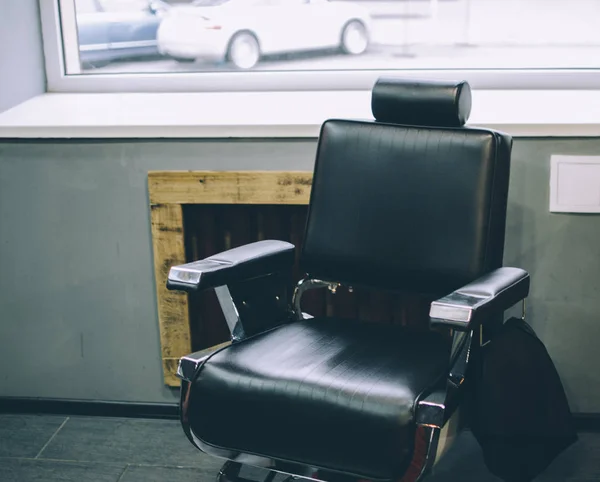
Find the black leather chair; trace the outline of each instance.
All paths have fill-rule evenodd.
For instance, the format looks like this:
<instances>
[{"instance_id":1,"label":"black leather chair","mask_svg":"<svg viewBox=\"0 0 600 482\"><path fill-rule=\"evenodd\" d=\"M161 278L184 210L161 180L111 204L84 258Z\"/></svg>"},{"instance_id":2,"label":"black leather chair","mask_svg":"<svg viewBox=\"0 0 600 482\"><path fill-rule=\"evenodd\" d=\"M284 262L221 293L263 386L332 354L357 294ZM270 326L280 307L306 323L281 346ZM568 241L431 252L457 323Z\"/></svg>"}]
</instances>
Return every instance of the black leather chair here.
<instances>
[{"instance_id":1,"label":"black leather chair","mask_svg":"<svg viewBox=\"0 0 600 482\"><path fill-rule=\"evenodd\" d=\"M381 78L372 90L372 110L376 120L327 120L320 132L310 203L301 256L301 268L307 274L289 299L285 281L295 261L294 246L279 240L260 241L170 269L168 289L191 291L215 288L232 336L232 344L214 351L192 354L180 360L178 376L182 379L181 422L190 441L200 450L228 460L218 477L228 480L238 479L242 463L269 468L271 480L276 472L322 480L416 481L424 478L461 425L460 416L469 364L480 345L483 329L502 323L503 312L529 295L529 274L521 269L502 266L512 140L508 135L485 129L463 127L471 110L471 92L467 82L420 82ZM315 318L301 310L302 293L312 288L336 289L340 284L407 293L423 293L433 297L425 330L411 330L395 325L325 317Z\"/></svg>"}]
</instances>

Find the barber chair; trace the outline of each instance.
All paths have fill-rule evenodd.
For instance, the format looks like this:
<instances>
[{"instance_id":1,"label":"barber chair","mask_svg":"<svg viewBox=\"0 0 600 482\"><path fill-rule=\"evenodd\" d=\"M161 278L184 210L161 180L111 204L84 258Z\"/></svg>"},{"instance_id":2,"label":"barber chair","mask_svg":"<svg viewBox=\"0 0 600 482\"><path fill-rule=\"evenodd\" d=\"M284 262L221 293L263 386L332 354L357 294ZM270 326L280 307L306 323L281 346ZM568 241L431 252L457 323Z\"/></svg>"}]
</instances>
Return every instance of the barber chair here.
<instances>
[{"instance_id":1,"label":"barber chair","mask_svg":"<svg viewBox=\"0 0 600 482\"><path fill-rule=\"evenodd\" d=\"M244 464L268 469L269 482L280 472L289 477L331 481L415 481L424 479L465 423L460 413L465 407L469 368L476 361L478 349L494 327L502 324L504 312L526 298L529 291L529 274L520 268L502 267L512 139L508 135L487 129L464 127L471 108L471 92L467 82L423 82L381 77L371 90L374 120L326 120L320 131L309 209L300 257L301 270L307 275L292 290L288 282L295 259L295 246L283 241L265 240L238 247L198 261L170 268L168 289L188 291L215 289L231 333L231 343L214 350L182 357L177 374L182 381L180 410L183 429L192 444L204 452L227 460L218 476L221 481L238 481ZM421 330L390 324L314 316L302 310L302 295L309 289L329 289L334 292L341 286L364 287L390 292L431 296L429 316Z\"/></svg>"}]
</instances>

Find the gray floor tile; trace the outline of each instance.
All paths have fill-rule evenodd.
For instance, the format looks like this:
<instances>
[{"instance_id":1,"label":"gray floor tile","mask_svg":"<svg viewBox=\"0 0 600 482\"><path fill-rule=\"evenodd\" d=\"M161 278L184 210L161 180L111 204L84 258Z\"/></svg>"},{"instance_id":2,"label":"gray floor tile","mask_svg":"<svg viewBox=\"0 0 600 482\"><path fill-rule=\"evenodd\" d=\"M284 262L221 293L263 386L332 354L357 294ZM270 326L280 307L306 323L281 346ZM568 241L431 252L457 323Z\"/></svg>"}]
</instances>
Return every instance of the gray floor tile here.
<instances>
[{"instance_id":1,"label":"gray floor tile","mask_svg":"<svg viewBox=\"0 0 600 482\"><path fill-rule=\"evenodd\" d=\"M584 433L579 435L579 441L574 444L557 457L551 465L535 479L535 482L573 482L596 481L600 480L600 434L594 433ZM501 482L501 480L490 473L485 465L480 447L471 432L467 431L460 435L455 444L435 468L430 482Z\"/></svg>"},{"instance_id":2,"label":"gray floor tile","mask_svg":"<svg viewBox=\"0 0 600 482\"><path fill-rule=\"evenodd\" d=\"M94 464L74 463L55 461L19 459L0 459L0 481L5 482L117 482L125 469L125 465Z\"/></svg>"},{"instance_id":3,"label":"gray floor tile","mask_svg":"<svg viewBox=\"0 0 600 482\"><path fill-rule=\"evenodd\" d=\"M122 478L119 482L211 482L215 482L218 470L207 470L203 468L156 467L146 466L129 466Z\"/></svg>"},{"instance_id":4,"label":"gray floor tile","mask_svg":"<svg viewBox=\"0 0 600 482\"><path fill-rule=\"evenodd\" d=\"M0 482L56 481L111 482L159 481L164 482L213 482L223 461L200 452L191 445L176 421L80 417L70 418L58 433L56 432L66 418L53 416L34 416L0 415ZM581 433L578 442L562 454L535 482L587 482L600 480L600 433ZM463 432L455 445L436 468L429 482L500 482L486 469L479 445L470 432ZM242 476L259 481L264 474L244 473ZM131 464L120 481L119 477L127 464ZM35 457L46 444L38 460L27 460Z\"/></svg>"},{"instance_id":5,"label":"gray floor tile","mask_svg":"<svg viewBox=\"0 0 600 482\"><path fill-rule=\"evenodd\" d=\"M581 480L600 480L600 434L596 433L580 433L578 441L562 453L546 470L539 478L539 482L543 482L566 481L573 482Z\"/></svg>"},{"instance_id":6,"label":"gray floor tile","mask_svg":"<svg viewBox=\"0 0 600 482\"><path fill-rule=\"evenodd\" d=\"M19 415L7 415L0 415L0 457L27 457L31 458L35 457L55 433L56 431L66 419L66 417L57 416Z\"/></svg>"},{"instance_id":7,"label":"gray floor tile","mask_svg":"<svg viewBox=\"0 0 600 482\"><path fill-rule=\"evenodd\" d=\"M216 477L224 461L215 457L204 455L202 456L198 468L163 467L141 466L129 466L120 482L216 482ZM263 482L268 473L268 470L245 466L242 469L240 476L248 480L259 482ZM278 474L273 482L283 482L287 477L283 474Z\"/></svg>"},{"instance_id":8,"label":"gray floor tile","mask_svg":"<svg viewBox=\"0 0 600 482\"><path fill-rule=\"evenodd\" d=\"M480 447L471 432L465 431L459 435L454 444L437 464L434 469L430 482L502 482L497 478L490 473L485 465Z\"/></svg>"},{"instance_id":9,"label":"gray floor tile","mask_svg":"<svg viewBox=\"0 0 600 482\"><path fill-rule=\"evenodd\" d=\"M198 467L201 460L201 452L194 448L186 437L178 421L131 419L109 418L86 418L72 417L42 453L40 458L79 461L118 463L126 463L148 465Z\"/></svg>"}]
</instances>

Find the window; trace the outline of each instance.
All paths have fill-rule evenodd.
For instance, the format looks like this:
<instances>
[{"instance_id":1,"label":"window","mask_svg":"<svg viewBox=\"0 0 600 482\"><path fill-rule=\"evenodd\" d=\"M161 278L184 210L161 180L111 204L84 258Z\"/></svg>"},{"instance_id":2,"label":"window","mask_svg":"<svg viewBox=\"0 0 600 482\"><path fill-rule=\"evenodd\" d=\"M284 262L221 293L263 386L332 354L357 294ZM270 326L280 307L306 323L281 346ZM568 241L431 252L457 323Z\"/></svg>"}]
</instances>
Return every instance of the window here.
<instances>
[{"instance_id":1,"label":"window","mask_svg":"<svg viewBox=\"0 0 600 482\"><path fill-rule=\"evenodd\" d=\"M600 1L596 0L71 0L41 0L49 85L52 90L86 91L119 90L129 91L362 89L369 88L376 77L387 74L427 77L466 78L477 88L596 88L600 83L600 30L596 27L600 12Z\"/></svg>"},{"instance_id":2,"label":"window","mask_svg":"<svg viewBox=\"0 0 600 482\"><path fill-rule=\"evenodd\" d=\"M97 0L76 0L76 7L78 15L83 15L91 13L95 13L102 10L101 6Z\"/></svg>"}]
</instances>

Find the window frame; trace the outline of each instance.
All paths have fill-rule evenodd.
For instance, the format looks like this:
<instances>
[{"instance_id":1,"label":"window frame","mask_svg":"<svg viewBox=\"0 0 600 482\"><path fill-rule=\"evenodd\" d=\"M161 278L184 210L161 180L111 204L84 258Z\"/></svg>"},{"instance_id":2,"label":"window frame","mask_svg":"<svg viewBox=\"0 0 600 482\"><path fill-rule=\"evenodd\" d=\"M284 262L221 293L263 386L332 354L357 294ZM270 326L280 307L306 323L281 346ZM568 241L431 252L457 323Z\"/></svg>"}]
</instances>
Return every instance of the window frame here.
<instances>
[{"instance_id":1,"label":"window frame","mask_svg":"<svg viewBox=\"0 0 600 482\"><path fill-rule=\"evenodd\" d=\"M75 75L66 73L66 65L77 66L70 71L78 71L79 59L74 0L39 0L43 37L48 92L77 93L102 92L193 92L276 91L324 91L339 90L354 91L369 90L380 76L402 76L408 78L421 78L455 80L466 79L474 89L489 90L598 90L600 86L600 69L455 69L401 70L307 71L210 72L168 73L138 73ZM71 23L71 28L62 29L63 24Z\"/></svg>"}]
</instances>

